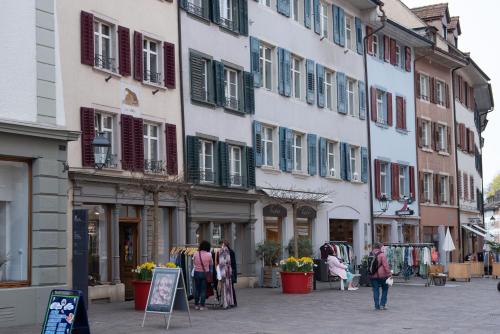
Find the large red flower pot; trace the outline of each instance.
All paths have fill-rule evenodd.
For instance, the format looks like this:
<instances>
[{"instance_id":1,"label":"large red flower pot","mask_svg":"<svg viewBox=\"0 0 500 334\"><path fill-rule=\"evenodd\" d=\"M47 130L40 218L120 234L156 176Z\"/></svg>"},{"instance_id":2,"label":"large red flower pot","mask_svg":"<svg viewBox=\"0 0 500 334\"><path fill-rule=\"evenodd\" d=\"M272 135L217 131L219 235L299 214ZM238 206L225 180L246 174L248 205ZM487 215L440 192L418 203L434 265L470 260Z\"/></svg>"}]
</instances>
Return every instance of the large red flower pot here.
<instances>
[{"instance_id":1,"label":"large red flower pot","mask_svg":"<svg viewBox=\"0 0 500 334\"><path fill-rule=\"evenodd\" d=\"M132 281L134 288L134 298L135 310L145 311L147 300L151 284L151 281L141 280L134 280L136 281Z\"/></svg>"},{"instance_id":2,"label":"large red flower pot","mask_svg":"<svg viewBox=\"0 0 500 334\"><path fill-rule=\"evenodd\" d=\"M282 272L280 273L282 284L282 289L283 293L288 294L306 294L312 292L313 286L313 272L302 273L296 272Z\"/></svg>"}]
</instances>

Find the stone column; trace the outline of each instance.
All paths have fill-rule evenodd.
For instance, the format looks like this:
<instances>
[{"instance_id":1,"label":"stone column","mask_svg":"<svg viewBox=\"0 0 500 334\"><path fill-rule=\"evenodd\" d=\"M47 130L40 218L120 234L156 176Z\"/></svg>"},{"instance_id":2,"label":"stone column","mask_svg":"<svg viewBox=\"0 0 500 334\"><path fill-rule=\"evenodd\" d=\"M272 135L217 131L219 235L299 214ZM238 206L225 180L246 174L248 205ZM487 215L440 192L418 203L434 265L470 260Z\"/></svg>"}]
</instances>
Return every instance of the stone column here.
<instances>
[{"instance_id":1,"label":"stone column","mask_svg":"<svg viewBox=\"0 0 500 334\"><path fill-rule=\"evenodd\" d=\"M186 208L183 206L178 206L174 211L173 217L174 217L172 224L175 224L175 228L171 229L176 232L172 239L174 244L178 244L182 245L187 243L187 221Z\"/></svg>"},{"instance_id":2,"label":"stone column","mask_svg":"<svg viewBox=\"0 0 500 334\"><path fill-rule=\"evenodd\" d=\"M140 234L140 244L141 258L140 262L143 263L143 262L147 262L148 258L148 254L147 235L148 231L147 222L148 224L147 215L147 207L143 206L141 210Z\"/></svg>"},{"instance_id":3,"label":"stone column","mask_svg":"<svg viewBox=\"0 0 500 334\"><path fill-rule=\"evenodd\" d=\"M254 222L250 222L245 225L246 245L244 245L243 249L248 249L248 257L246 260L246 269L247 267L246 274L249 276L256 276L255 269L256 260L255 247L255 226Z\"/></svg>"},{"instance_id":4,"label":"stone column","mask_svg":"<svg viewBox=\"0 0 500 334\"><path fill-rule=\"evenodd\" d=\"M120 208L120 204L116 204L112 209L111 216L111 226L112 224L111 233L112 252L111 250L112 258L112 283L117 284L121 283L120 276L120 266L119 243L119 222Z\"/></svg>"}]
</instances>

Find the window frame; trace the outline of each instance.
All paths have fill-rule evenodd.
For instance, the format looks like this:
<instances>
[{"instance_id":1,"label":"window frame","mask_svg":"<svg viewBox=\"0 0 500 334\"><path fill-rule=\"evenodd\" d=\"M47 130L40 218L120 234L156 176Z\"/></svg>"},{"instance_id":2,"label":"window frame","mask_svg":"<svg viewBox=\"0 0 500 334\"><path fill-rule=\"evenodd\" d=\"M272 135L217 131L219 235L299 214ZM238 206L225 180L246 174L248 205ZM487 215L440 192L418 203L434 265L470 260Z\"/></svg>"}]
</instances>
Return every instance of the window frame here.
<instances>
[{"instance_id":1,"label":"window frame","mask_svg":"<svg viewBox=\"0 0 500 334\"><path fill-rule=\"evenodd\" d=\"M240 71L229 67L224 66L224 83L225 99L224 104L225 108L228 108L234 110L239 110L240 105L242 101L240 99ZM234 87L235 91L235 96L231 96L231 88ZM234 82L231 82L231 74L234 74Z\"/></svg>"},{"instance_id":2,"label":"window frame","mask_svg":"<svg viewBox=\"0 0 500 334\"><path fill-rule=\"evenodd\" d=\"M387 114L386 107L386 102L385 104L386 98L386 92L383 91L379 89L376 89L377 93L377 123L384 124L386 124L386 112Z\"/></svg>"},{"instance_id":3,"label":"window frame","mask_svg":"<svg viewBox=\"0 0 500 334\"><path fill-rule=\"evenodd\" d=\"M346 14L345 17L345 27L344 25L345 31L345 47L350 50L355 51L356 42L355 25L354 18L351 16ZM349 26L348 28L348 24L349 22Z\"/></svg>"},{"instance_id":4,"label":"window frame","mask_svg":"<svg viewBox=\"0 0 500 334\"><path fill-rule=\"evenodd\" d=\"M116 25L107 21L106 21L94 16L93 27L94 59L94 67L100 70L114 72L112 73L117 73L117 66L116 68L117 60L117 54L116 47L117 43L116 38ZM105 35L102 32L102 25L109 27L109 35L106 36L109 41L109 45L108 49L109 53L105 59L102 53L102 47L103 39ZM96 23L99 28L97 33L96 31ZM96 38L97 40L97 49L96 46ZM109 66L106 66L108 62L109 62Z\"/></svg>"},{"instance_id":5,"label":"window frame","mask_svg":"<svg viewBox=\"0 0 500 334\"><path fill-rule=\"evenodd\" d=\"M430 78L428 75L424 74L420 74L420 98L421 100L429 102L430 100ZM424 93L425 91L425 95Z\"/></svg>"},{"instance_id":6,"label":"window frame","mask_svg":"<svg viewBox=\"0 0 500 334\"><path fill-rule=\"evenodd\" d=\"M275 127L268 126L264 125L262 129L262 148L263 166L272 167L274 167L275 162L274 155L274 139ZM271 148L270 147L271 164L268 164L268 160L269 156L268 148L267 145L270 144ZM270 140L268 137L267 139L268 131L269 129L271 132Z\"/></svg>"},{"instance_id":7,"label":"window frame","mask_svg":"<svg viewBox=\"0 0 500 334\"><path fill-rule=\"evenodd\" d=\"M409 197L410 193L409 188L409 169L407 165L398 164L398 177L399 193L399 197L401 198L406 197L404 196Z\"/></svg>"},{"instance_id":8,"label":"window frame","mask_svg":"<svg viewBox=\"0 0 500 334\"><path fill-rule=\"evenodd\" d=\"M163 72L162 74L161 70L162 65L161 52L161 42L153 38L147 36L143 36L142 46L143 66L143 82L148 84L157 85L161 85ZM155 62L156 66L156 71L152 73L151 66L151 56L154 55L156 60ZM151 45L154 43L156 46L156 51L151 51ZM147 47L144 46L145 42Z\"/></svg>"},{"instance_id":9,"label":"window frame","mask_svg":"<svg viewBox=\"0 0 500 334\"><path fill-rule=\"evenodd\" d=\"M373 36L372 34L372 47L373 55L376 57L378 57L379 49L379 39L378 35L374 34Z\"/></svg>"},{"instance_id":10,"label":"window frame","mask_svg":"<svg viewBox=\"0 0 500 334\"><path fill-rule=\"evenodd\" d=\"M103 112L97 109L94 113L94 123L95 137L100 133L110 133L108 140L112 141L109 153L111 155L115 154L115 152L119 150L116 146L117 142L115 139L115 115L110 113ZM103 117L109 118L111 121L111 128L107 127L103 127Z\"/></svg>"},{"instance_id":11,"label":"window frame","mask_svg":"<svg viewBox=\"0 0 500 334\"><path fill-rule=\"evenodd\" d=\"M329 13L328 7L328 3L322 2L320 2L319 10L320 20L320 34L321 38L328 38L328 11Z\"/></svg>"},{"instance_id":12,"label":"window frame","mask_svg":"<svg viewBox=\"0 0 500 334\"><path fill-rule=\"evenodd\" d=\"M422 119L422 139L421 137L422 143L422 147L426 148L430 148L429 133L430 121L426 120L427 119Z\"/></svg>"},{"instance_id":13,"label":"window frame","mask_svg":"<svg viewBox=\"0 0 500 334\"><path fill-rule=\"evenodd\" d=\"M443 204L449 204L449 179L448 175L441 175L440 173L439 177L440 187L440 203ZM444 185L443 183L444 180Z\"/></svg>"},{"instance_id":14,"label":"window frame","mask_svg":"<svg viewBox=\"0 0 500 334\"><path fill-rule=\"evenodd\" d=\"M293 135L292 141L293 163L293 171L300 172L304 171L303 170L303 159L304 155L303 153L304 143L304 139L303 141L304 136L302 133L294 132ZM300 139L300 147L297 143L298 139ZM299 154L296 153L298 152Z\"/></svg>"},{"instance_id":15,"label":"window frame","mask_svg":"<svg viewBox=\"0 0 500 334\"><path fill-rule=\"evenodd\" d=\"M433 178L431 173L425 172L423 174L423 186L424 184L423 190L424 202L431 202L432 198L432 180Z\"/></svg>"},{"instance_id":16,"label":"window frame","mask_svg":"<svg viewBox=\"0 0 500 334\"><path fill-rule=\"evenodd\" d=\"M259 50L259 68L260 70L262 87L270 91L274 90L273 89L273 48L265 44L261 44ZM267 57L267 52L265 51L269 51L269 60ZM268 79L267 81L269 75L269 88L268 85ZM269 70L265 69L269 66Z\"/></svg>"},{"instance_id":17,"label":"window frame","mask_svg":"<svg viewBox=\"0 0 500 334\"><path fill-rule=\"evenodd\" d=\"M338 178L337 173L337 165L338 147L338 143L334 141L327 141L327 160L326 158L327 166L327 175L330 177ZM330 164L330 158L332 158L332 163L334 164ZM332 168L334 172L332 176ZM329 149L332 148L332 150Z\"/></svg>"},{"instance_id":18,"label":"window frame","mask_svg":"<svg viewBox=\"0 0 500 334\"><path fill-rule=\"evenodd\" d=\"M402 47L398 44L396 44L396 64L395 66L399 68L402 67L403 62L402 59L402 53L401 51Z\"/></svg>"},{"instance_id":19,"label":"window frame","mask_svg":"<svg viewBox=\"0 0 500 334\"><path fill-rule=\"evenodd\" d=\"M358 159L359 151L359 147L351 145L349 148L350 150L350 157L349 166L351 174L351 179L355 181L360 181L360 176L358 172L358 165L359 167ZM357 178L354 177L355 173L357 176Z\"/></svg>"},{"instance_id":20,"label":"window frame","mask_svg":"<svg viewBox=\"0 0 500 334\"><path fill-rule=\"evenodd\" d=\"M215 183L215 177L214 154L215 144L213 141L202 139L200 139L200 149L198 153L199 155L199 166L200 178L199 178L201 183ZM211 165L212 180L207 180L206 174L207 168L205 164L206 159L204 158L207 156L206 151L206 145L211 145L211 153L210 157Z\"/></svg>"},{"instance_id":21,"label":"window frame","mask_svg":"<svg viewBox=\"0 0 500 334\"><path fill-rule=\"evenodd\" d=\"M326 70L325 71L324 83L325 101L325 105L328 109L333 110L334 103L333 102L334 98L333 93L334 95L333 86L334 74L332 71ZM328 81L328 77L330 78Z\"/></svg>"},{"instance_id":22,"label":"window frame","mask_svg":"<svg viewBox=\"0 0 500 334\"><path fill-rule=\"evenodd\" d=\"M291 15L293 20L297 22L301 21L299 16L300 14L300 9L299 0L292 0L291 5Z\"/></svg>"},{"instance_id":23,"label":"window frame","mask_svg":"<svg viewBox=\"0 0 500 334\"><path fill-rule=\"evenodd\" d=\"M144 143L144 161L156 161L158 164L161 160L160 158L161 156L160 151L161 151L160 147L161 139L160 140L161 125L149 122L143 122L143 140L147 141L148 145L148 150L146 150L146 146ZM156 156L153 160L151 153L151 144L152 140L157 142L156 149ZM151 134L151 130L153 127L156 128L157 137L153 137ZM153 166L149 164L145 164L145 171L151 171L151 168L146 170L146 166ZM147 129L147 134L144 134L144 129ZM148 154L145 152L148 151Z\"/></svg>"},{"instance_id":24,"label":"window frame","mask_svg":"<svg viewBox=\"0 0 500 334\"><path fill-rule=\"evenodd\" d=\"M242 165L243 161L242 156L243 149L239 146L233 145L229 145L229 170L230 186L235 187L239 187L243 186L243 173L242 175L243 169ZM239 151L239 160L235 159L235 151ZM236 171L235 168L236 162L239 162L239 171ZM234 182L237 176L238 178L239 176L239 183Z\"/></svg>"},{"instance_id":25,"label":"window frame","mask_svg":"<svg viewBox=\"0 0 500 334\"><path fill-rule=\"evenodd\" d=\"M439 144L438 151L443 152L447 152L447 130L446 132L447 127L446 125L440 124L438 122L438 134Z\"/></svg>"},{"instance_id":26,"label":"window frame","mask_svg":"<svg viewBox=\"0 0 500 334\"><path fill-rule=\"evenodd\" d=\"M296 56L292 56L291 72L292 85L293 91L292 93L294 98L295 98L299 100L301 99L301 76L302 60ZM297 74L298 78L295 78ZM298 97L297 94L297 90L298 92Z\"/></svg>"},{"instance_id":27,"label":"window frame","mask_svg":"<svg viewBox=\"0 0 500 334\"><path fill-rule=\"evenodd\" d=\"M388 183L390 180L390 172L389 168L390 164L388 162L384 161L380 161L380 181L379 179L380 185L380 194L389 197L390 195L388 187Z\"/></svg>"},{"instance_id":28,"label":"window frame","mask_svg":"<svg viewBox=\"0 0 500 334\"><path fill-rule=\"evenodd\" d=\"M444 82L440 80L436 80L436 103L440 106L444 107L445 105L445 98L446 100L445 93L445 84Z\"/></svg>"},{"instance_id":29,"label":"window frame","mask_svg":"<svg viewBox=\"0 0 500 334\"><path fill-rule=\"evenodd\" d=\"M346 80L346 85L347 97L346 101L347 105L347 111L350 116L352 116L357 117L356 108L355 109L356 104L355 93L356 88L356 84L355 80L348 78ZM351 100L352 97L352 102Z\"/></svg>"}]
</instances>

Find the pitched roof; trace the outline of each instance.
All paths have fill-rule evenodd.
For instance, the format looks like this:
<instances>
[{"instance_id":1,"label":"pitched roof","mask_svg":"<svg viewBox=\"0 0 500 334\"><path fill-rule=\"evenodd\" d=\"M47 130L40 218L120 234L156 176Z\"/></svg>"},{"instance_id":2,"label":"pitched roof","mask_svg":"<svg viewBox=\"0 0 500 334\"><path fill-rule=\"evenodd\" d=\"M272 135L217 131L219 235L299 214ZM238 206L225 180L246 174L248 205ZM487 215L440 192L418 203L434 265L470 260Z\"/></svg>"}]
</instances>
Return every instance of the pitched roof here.
<instances>
[{"instance_id":1,"label":"pitched roof","mask_svg":"<svg viewBox=\"0 0 500 334\"><path fill-rule=\"evenodd\" d=\"M453 18L452 16L450 22L447 27L448 30L453 30L457 29L457 31L459 35L461 34L461 30L460 25L459 18L458 16L454 16Z\"/></svg>"},{"instance_id":2,"label":"pitched roof","mask_svg":"<svg viewBox=\"0 0 500 334\"><path fill-rule=\"evenodd\" d=\"M426 21L431 20L442 17L442 16L446 15L448 20L450 20L450 18L448 8L448 4L446 3L439 3L441 4L437 4L419 7L413 8L411 9L413 13L414 13L422 19Z\"/></svg>"}]
</instances>

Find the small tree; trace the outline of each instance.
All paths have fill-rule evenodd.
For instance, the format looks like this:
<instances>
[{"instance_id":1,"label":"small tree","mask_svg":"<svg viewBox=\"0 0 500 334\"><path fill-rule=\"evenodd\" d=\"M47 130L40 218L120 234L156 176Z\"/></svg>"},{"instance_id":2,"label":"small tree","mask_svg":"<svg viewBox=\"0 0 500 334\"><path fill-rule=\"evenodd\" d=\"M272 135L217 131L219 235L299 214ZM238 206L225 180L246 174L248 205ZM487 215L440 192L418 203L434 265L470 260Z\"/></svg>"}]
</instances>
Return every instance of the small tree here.
<instances>
[{"instance_id":1,"label":"small tree","mask_svg":"<svg viewBox=\"0 0 500 334\"><path fill-rule=\"evenodd\" d=\"M487 196L489 197L494 196L496 192L500 190L500 173L498 173L491 182L488 186Z\"/></svg>"},{"instance_id":2,"label":"small tree","mask_svg":"<svg viewBox=\"0 0 500 334\"><path fill-rule=\"evenodd\" d=\"M265 266L271 266L276 265L281 255L281 247L279 243L275 241L265 241L256 245L256 254L262 261Z\"/></svg>"}]
</instances>

